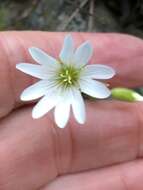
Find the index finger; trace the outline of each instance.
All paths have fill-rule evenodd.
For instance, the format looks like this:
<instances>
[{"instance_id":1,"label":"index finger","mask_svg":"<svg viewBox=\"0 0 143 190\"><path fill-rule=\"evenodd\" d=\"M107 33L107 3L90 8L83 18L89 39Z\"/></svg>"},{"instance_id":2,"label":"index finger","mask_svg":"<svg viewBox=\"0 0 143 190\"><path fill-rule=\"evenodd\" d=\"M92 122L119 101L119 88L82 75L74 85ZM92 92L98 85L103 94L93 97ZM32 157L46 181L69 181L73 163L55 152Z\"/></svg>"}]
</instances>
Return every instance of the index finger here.
<instances>
[{"instance_id":1,"label":"index finger","mask_svg":"<svg viewBox=\"0 0 143 190\"><path fill-rule=\"evenodd\" d=\"M1 74L0 75L0 83L1 87L0 96L0 102L1 106L0 111L0 117L4 116L17 106L20 102L19 97L24 88L25 88L34 82L35 79L16 70L15 67L16 64L22 62L33 62L33 61L28 52L28 48L32 46L38 47L42 49L52 56L57 57L60 51L65 33L33 32L2 32L0 35L0 47L1 45L0 60L1 60L0 67ZM76 44L76 46L86 40L90 40L94 48L94 54L92 58L91 63L95 63L106 64L112 66L116 70L117 74L110 82L112 86L123 86L134 87L139 86L143 84L142 69L143 71L143 43L140 39L126 35L112 34L73 33L72 34Z\"/></svg>"}]
</instances>

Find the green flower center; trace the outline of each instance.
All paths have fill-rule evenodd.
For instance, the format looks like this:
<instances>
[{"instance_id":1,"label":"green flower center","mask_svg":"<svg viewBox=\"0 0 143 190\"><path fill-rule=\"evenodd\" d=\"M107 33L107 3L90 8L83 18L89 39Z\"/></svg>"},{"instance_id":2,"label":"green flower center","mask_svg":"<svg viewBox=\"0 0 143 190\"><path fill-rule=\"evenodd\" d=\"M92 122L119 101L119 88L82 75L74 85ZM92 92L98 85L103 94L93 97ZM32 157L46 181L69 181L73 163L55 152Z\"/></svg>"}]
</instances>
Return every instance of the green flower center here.
<instances>
[{"instance_id":1,"label":"green flower center","mask_svg":"<svg viewBox=\"0 0 143 190\"><path fill-rule=\"evenodd\" d=\"M73 66L63 66L60 70L58 74L58 81L57 81L58 83L63 85L65 87L69 87L77 84L79 77L81 69L74 68Z\"/></svg>"}]
</instances>

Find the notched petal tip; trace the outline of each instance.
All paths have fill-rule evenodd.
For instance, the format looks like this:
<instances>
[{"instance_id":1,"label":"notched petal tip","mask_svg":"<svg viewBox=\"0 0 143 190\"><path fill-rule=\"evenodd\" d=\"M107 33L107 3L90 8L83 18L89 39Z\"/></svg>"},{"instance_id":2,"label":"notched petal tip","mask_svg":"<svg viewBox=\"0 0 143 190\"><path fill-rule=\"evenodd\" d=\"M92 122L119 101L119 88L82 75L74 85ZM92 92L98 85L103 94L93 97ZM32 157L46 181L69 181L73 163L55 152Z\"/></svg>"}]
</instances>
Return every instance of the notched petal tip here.
<instances>
[{"instance_id":1,"label":"notched petal tip","mask_svg":"<svg viewBox=\"0 0 143 190\"><path fill-rule=\"evenodd\" d=\"M62 48L59 56L61 60L64 64L69 64L70 63L73 56L74 48L74 44L72 36L69 34L65 36L63 46Z\"/></svg>"},{"instance_id":2,"label":"notched petal tip","mask_svg":"<svg viewBox=\"0 0 143 190\"><path fill-rule=\"evenodd\" d=\"M89 57L91 57L93 53L93 47L90 41L85 41L85 42L81 44L81 47L84 49L82 50L86 52L87 51L89 55Z\"/></svg>"},{"instance_id":3,"label":"notched petal tip","mask_svg":"<svg viewBox=\"0 0 143 190\"><path fill-rule=\"evenodd\" d=\"M88 63L91 58L93 54L93 48L90 42L88 41L87 41L83 43L76 49L74 56L74 63L79 67L84 66Z\"/></svg>"},{"instance_id":4,"label":"notched petal tip","mask_svg":"<svg viewBox=\"0 0 143 190\"><path fill-rule=\"evenodd\" d=\"M24 91L20 96L20 100L22 101L26 101L24 102L28 101L32 101L36 99L39 99L37 98L33 98L29 96L25 93L25 89Z\"/></svg>"},{"instance_id":5,"label":"notched petal tip","mask_svg":"<svg viewBox=\"0 0 143 190\"><path fill-rule=\"evenodd\" d=\"M22 70L23 72L23 68L24 68L28 65L29 67L29 63L20 63L16 65L16 69L20 70L21 71ZM30 63L30 65L31 65L31 64ZM34 65L34 64L33 63L33 65Z\"/></svg>"},{"instance_id":6,"label":"notched petal tip","mask_svg":"<svg viewBox=\"0 0 143 190\"><path fill-rule=\"evenodd\" d=\"M66 127L67 124L69 120L70 116L70 108L71 106L69 101L68 98L67 99L65 94L61 102L58 103L55 108L54 113L54 117L56 125L60 128L62 128Z\"/></svg>"},{"instance_id":7,"label":"notched petal tip","mask_svg":"<svg viewBox=\"0 0 143 190\"><path fill-rule=\"evenodd\" d=\"M86 121L85 119L84 120L80 120L76 121L81 125L84 125Z\"/></svg>"},{"instance_id":8,"label":"notched petal tip","mask_svg":"<svg viewBox=\"0 0 143 190\"><path fill-rule=\"evenodd\" d=\"M112 78L116 73L114 69L111 67L106 65L100 64L90 64L92 65L87 65L86 64L85 69L83 73L83 77L86 76L84 77L89 77L95 79L102 79L100 80L108 79Z\"/></svg>"},{"instance_id":9,"label":"notched petal tip","mask_svg":"<svg viewBox=\"0 0 143 190\"><path fill-rule=\"evenodd\" d=\"M115 68L114 70L112 67L108 67L110 68L110 75L112 79L116 74Z\"/></svg>"},{"instance_id":10,"label":"notched petal tip","mask_svg":"<svg viewBox=\"0 0 143 190\"><path fill-rule=\"evenodd\" d=\"M59 65L57 64L57 60L53 57L48 54L43 50L39 48L35 47L31 47L28 49L31 56L35 61L41 65L43 65L47 67L48 67L52 68L51 67L55 69L56 67L57 69Z\"/></svg>"},{"instance_id":11,"label":"notched petal tip","mask_svg":"<svg viewBox=\"0 0 143 190\"><path fill-rule=\"evenodd\" d=\"M34 52L41 49L38 48L33 46L33 47L28 48L28 50L31 56L32 56L33 53L36 53Z\"/></svg>"},{"instance_id":12,"label":"notched petal tip","mask_svg":"<svg viewBox=\"0 0 143 190\"><path fill-rule=\"evenodd\" d=\"M23 101L30 101L28 100L27 99L25 96L24 94L23 96L23 92L20 96L20 100Z\"/></svg>"},{"instance_id":13,"label":"notched petal tip","mask_svg":"<svg viewBox=\"0 0 143 190\"><path fill-rule=\"evenodd\" d=\"M20 70L23 65L23 63L18 63L20 64L16 64L16 69Z\"/></svg>"},{"instance_id":14,"label":"notched petal tip","mask_svg":"<svg viewBox=\"0 0 143 190\"><path fill-rule=\"evenodd\" d=\"M87 42L86 40L83 44L86 46L87 45L89 47L93 48L91 42L87 40Z\"/></svg>"},{"instance_id":15,"label":"notched petal tip","mask_svg":"<svg viewBox=\"0 0 143 190\"><path fill-rule=\"evenodd\" d=\"M85 41L82 45L86 47L87 48L91 48L89 49L93 51L93 47L90 41Z\"/></svg>"},{"instance_id":16,"label":"notched petal tip","mask_svg":"<svg viewBox=\"0 0 143 190\"><path fill-rule=\"evenodd\" d=\"M73 40L72 36L69 32L69 34L66 34L64 38L64 40L68 39Z\"/></svg>"},{"instance_id":17,"label":"notched petal tip","mask_svg":"<svg viewBox=\"0 0 143 190\"><path fill-rule=\"evenodd\" d=\"M111 92L109 88L107 93L106 91L106 95L105 93L101 98L101 99L104 98L102 99L107 98L111 96Z\"/></svg>"},{"instance_id":18,"label":"notched petal tip","mask_svg":"<svg viewBox=\"0 0 143 190\"><path fill-rule=\"evenodd\" d=\"M87 79L87 80L81 82L80 85L81 91L86 94L92 97L98 98L99 99L103 99L109 97L111 94L110 88L109 90L105 84L95 80L91 79Z\"/></svg>"},{"instance_id":19,"label":"notched petal tip","mask_svg":"<svg viewBox=\"0 0 143 190\"><path fill-rule=\"evenodd\" d=\"M56 124L58 128L63 129L65 128L67 124L65 125Z\"/></svg>"},{"instance_id":20,"label":"notched petal tip","mask_svg":"<svg viewBox=\"0 0 143 190\"><path fill-rule=\"evenodd\" d=\"M32 114L32 118L34 119L38 119L42 117L43 116L38 115L37 112L36 113L33 107Z\"/></svg>"}]
</instances>

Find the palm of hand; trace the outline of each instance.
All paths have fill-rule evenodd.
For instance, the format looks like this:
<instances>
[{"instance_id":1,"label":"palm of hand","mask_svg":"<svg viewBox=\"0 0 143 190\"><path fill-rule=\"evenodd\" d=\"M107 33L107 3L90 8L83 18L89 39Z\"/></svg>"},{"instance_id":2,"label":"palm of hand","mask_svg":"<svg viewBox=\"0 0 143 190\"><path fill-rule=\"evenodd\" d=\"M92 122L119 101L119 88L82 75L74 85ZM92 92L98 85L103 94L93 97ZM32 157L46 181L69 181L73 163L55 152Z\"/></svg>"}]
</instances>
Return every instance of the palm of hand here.
<instances>
[{"instance_id":1,"label":"palm of hand","mask_svg":"<svg viewBox=\"0 0 143 190\"><path fill-rule=\"evenodd\" d=\"M86 190L93 189L104 190L113 189L126 190L143 189L142 177L143 171L143 163L142 159L143 152L142 148L143 142L142 138L143 134L142 129L143 122L142 111L142 103L131 103L115 101L111 101L87 102L87 122L85 126L81 127L71 118L68 127L62 130L54 127L52 114L48 114L40 120L32 120L31 115L32 105L25 105L20 102L19 95L25 87L34 82L30 77L20 72L16 71L15 65L20 62L33 62L28 53L28 47L35 46L39 47L54 55L59 52L64 34L60 33L59 34L36 32L15 32L13 33L1 33L0 39L1 45L0 59L1 61L0 67L1 71L0 78L1 85L0 100L0 115L1 119L0 136L0 190L7 190L77 190L82 189ZM115 34L79 34L75 33L74 36L79 44L84 39L90 40L93 43L95 52L92 61L93 63L110 64L117 72L117 76L110 81L111 86L123 86L132 87L141 86L143 82L143 41L133 37Z\"/></svg>"}]
</instances>

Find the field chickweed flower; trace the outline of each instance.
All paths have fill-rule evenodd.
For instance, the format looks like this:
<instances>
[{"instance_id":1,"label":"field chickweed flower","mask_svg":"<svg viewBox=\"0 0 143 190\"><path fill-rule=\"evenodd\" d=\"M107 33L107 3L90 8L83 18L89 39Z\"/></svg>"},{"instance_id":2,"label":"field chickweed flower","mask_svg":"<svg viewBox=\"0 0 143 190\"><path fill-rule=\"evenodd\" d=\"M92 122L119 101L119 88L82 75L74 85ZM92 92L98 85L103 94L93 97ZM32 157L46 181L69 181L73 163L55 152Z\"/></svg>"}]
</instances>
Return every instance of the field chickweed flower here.
<instances>
[{"instance_id":1,"label":"field chickweed flower","mask_svg":"<svg viewBox=\"0 0 143 190\"><path fill-rule=\"evenodd\" d=\"M42 97L33 109L32 114L33 118L39 118L43 116L52 109L55 108L54 113L55 121L58 127L64 128L69 120L71 108L73 112L74 116L78 123L84 124L86 119L85 106L83 98L81 93L84 93L90 96L101 99L109 97L111 93L105 84L93 79L110 79L115 75L115 71L111 67L103 65L98 64L92 65L87 65L91 57L93 52L93 48L89 42L85 42L82 44L75 50L74 49L73 39L72 39L71 35L67 35L64 40L64 44L59 56L59 59L57 60L44 52L40 49L33 47L29 48L29 52L34 60L40 65L33 64L21 63L16 65L16 68L21 71L34 77L41 79L40 81L25 89L21 95L21 101L27 101L34 100Z\"/></svg>"}]
</instances>

